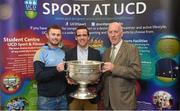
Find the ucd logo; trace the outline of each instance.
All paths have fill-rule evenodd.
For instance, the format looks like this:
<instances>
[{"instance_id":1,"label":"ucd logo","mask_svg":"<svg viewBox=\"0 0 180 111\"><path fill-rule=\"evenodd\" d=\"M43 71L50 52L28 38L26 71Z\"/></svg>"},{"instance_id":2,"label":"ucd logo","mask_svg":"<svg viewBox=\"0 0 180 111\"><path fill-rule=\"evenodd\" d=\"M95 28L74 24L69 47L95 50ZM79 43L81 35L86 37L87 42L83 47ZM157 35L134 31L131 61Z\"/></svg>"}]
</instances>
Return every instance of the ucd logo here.
<instances>
[{"instance_id":1,"label":"ucd logo","mask_svg":"<svg viewBox=\"0 0 180 111\"><path fill-rule=\"evenodd\" d=\"M28 18L33 19L37 16L37 0L26 0L24 1L25 9L25 14Z\"/></svg>"}]
</instances>

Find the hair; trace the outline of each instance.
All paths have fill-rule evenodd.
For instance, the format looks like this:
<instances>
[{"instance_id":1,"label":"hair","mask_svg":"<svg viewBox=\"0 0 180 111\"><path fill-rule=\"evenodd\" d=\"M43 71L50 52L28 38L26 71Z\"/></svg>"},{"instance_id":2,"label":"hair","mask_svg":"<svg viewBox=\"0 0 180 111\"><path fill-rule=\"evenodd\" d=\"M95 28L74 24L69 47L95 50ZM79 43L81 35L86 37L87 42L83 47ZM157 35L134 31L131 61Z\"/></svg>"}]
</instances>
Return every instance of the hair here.
<instances>
[{"instance_id":1,"label":"hair","mask_svg":"<svg viewBox=\"0 0 180 111\"><path fill-rule=\"evenodd\" d=\"M47 28L47 33L49 33L50 29L60 29L58 30L62 31L62 28L60 26L56 25L52 25Z\"/></svg>"},{"instance_id":2,"label":"hair","mask_svg":"<svg viewBox=\"0 0 180 111\"><path fill-rule=\"evenodd\" d=\"M121 27L123 27L121 22L112 22L110 23L109 24L108 29L109 31L109 26L113 24L117 24L121 29L123 32L123 28Z\"/></svg>"},{"instance_id":3,"label":"hair","mask_svg":"<svg viewBox=\"0 0 180 111\"><path fill-rule=\"evenodd\" d=\"M77 30L82 29L86 29L87 31L88 37L89 35L89 31L87 27L83 25L79 26L78 26L75 31L76 36L77 34Z\"/></svg>"}]
</instances>

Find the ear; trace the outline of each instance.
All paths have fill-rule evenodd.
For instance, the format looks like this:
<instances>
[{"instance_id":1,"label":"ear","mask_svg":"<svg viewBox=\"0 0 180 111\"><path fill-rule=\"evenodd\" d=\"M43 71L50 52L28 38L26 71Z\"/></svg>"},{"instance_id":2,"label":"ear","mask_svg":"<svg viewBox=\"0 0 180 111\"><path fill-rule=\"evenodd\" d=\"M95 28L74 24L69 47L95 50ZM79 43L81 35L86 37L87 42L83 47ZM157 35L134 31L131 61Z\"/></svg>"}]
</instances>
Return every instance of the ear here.
<instances>
[{"instance_id":1,"label":"ear","mask_svg":"<svg viewBox=\"0 0 180 111\"><path fill-rule=\"evenodd\" d=\"M75 37L76 42L77 41L77 37Z\"/></svg>"},{"instance_id":2,"label":"ear","mask_svg":"<svg viewBox=\"0 0 180 111\"><path fill-rule=\"evenodd\" d=\"M124 33L123 31L121 34L121 37L123 37Z\"/></svg>"},{"instance_id":3,"label":"ear","mask_svg":"<svg viewBox=\"0 0 180 111\"><path fill-rule=\"evenodd\" d=\"M46 38L49 38L48 33L45 34Z\"/></svg>"}]
</instances>

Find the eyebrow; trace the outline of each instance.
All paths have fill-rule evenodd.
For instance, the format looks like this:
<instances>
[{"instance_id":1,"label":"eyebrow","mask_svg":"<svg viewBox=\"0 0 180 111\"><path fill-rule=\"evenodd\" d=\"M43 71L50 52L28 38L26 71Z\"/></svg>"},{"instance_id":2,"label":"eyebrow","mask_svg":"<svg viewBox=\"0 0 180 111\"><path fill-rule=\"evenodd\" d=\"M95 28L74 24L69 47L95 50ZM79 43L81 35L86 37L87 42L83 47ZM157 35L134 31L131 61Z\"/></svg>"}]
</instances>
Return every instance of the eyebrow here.
<instances>
[{"instance_id":1,"label":"eyebrow","mask_svg":"<svg viewBox=\"0 0 180 111\"><path fill-rule=\"evenodd\" d=\"M50 33L53 35L61 35L61 33Z\"/></svg>"},{"instance_id":2,"label":"eyebrow","mask_svg":"<svg viewBox=\"0 0 180 111\"><path fill-rule=\"evenodd\" d=\"M89 34L77 34L77 36L87 36Z\"/></svg>"}]
</instances>

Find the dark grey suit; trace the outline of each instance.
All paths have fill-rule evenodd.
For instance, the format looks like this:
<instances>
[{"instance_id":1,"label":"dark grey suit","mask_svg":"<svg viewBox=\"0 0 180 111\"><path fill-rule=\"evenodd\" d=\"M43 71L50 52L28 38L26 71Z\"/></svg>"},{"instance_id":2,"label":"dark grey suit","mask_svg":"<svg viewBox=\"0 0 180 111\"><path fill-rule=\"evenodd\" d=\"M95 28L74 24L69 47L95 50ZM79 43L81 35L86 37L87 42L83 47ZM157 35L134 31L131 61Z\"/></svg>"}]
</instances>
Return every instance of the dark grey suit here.
<instances>
[{"instance_id":1,"label":"dark grey suit","mask_svg":"<svg viewBox=\"0 0 180 111\"><path fill-rule=\"evenodd\" d=\"M136 79L139 79L140 77L141 71L141 67L139 55L137 48L130 44L123 41L123 42L116 56L114 63L114 67L112 71L113 72L105 72L103 75L102 81L101 85L103 85L104 99L104 104L107 109L109 106L109 101L113 110L117 110L124 109L122 110L129 109L135 109L136 105L136 98L135 85ZM109 62L110 60L110 56L111 48L108 48L103 55L103 61L105 62Z\"/></svg>"},{"instance_id":2,"label":"dark grey suit","mask_svg":"<svg viewBox=\"0 0 180 111\"><path fill-rule=\"evenodd\" d=\"M88 60L92 60L101 61L101 59L100 52L97 50L90 47L88 49ZM65 59L69 61L70 60L77 60L77 47L76 47L72 49L71 49L67 51L66 50Z\"/></svg>"}]
</instances>

